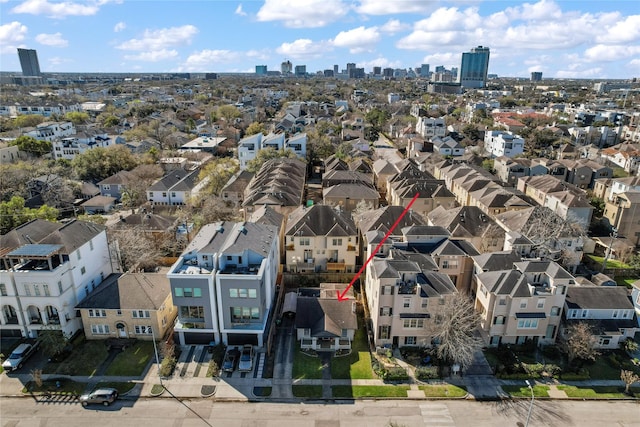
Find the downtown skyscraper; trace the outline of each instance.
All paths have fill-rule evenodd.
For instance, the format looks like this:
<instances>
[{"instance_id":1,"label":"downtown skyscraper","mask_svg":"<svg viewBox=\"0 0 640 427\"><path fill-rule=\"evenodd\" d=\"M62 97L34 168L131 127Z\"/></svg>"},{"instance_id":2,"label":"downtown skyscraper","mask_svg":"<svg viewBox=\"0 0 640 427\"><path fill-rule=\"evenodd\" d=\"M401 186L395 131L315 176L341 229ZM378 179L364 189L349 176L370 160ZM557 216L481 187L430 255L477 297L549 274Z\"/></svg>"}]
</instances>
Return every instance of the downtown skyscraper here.
<instances>
[{"instance_id":1,"label":"downtown skyscraper","mask_svg":"<svg viewBox=\"0 0 640 427\"><path fill-rule=\"evenodd\" d=\"M37 51L33 49L25 49L17 48L22 71L22 75L26 77L34 77L41 76L41 72L37 55Z\"/></svg>"},{"instance_id":2,"label":"downtown skyscraper","mask_svg":"<svg viewBox=\"0 0 640 427\"><path fill-rule=\"evenodd\" d=\"M490 52L488 47L478 46L479 47L472 48L470 52L463 52L462 57L458 80L463 88L483 88L486 86L488 70Z\"/></svg>"}]
</instances>

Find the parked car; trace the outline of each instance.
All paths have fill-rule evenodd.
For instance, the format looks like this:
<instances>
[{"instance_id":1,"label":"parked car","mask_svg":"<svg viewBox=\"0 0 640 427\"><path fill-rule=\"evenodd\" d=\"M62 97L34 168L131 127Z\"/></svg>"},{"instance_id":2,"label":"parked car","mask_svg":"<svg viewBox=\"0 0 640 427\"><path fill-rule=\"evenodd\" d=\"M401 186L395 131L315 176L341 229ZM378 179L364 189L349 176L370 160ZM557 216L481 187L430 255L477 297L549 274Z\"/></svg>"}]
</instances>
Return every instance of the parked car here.
<instances>
[{"instance_id":1,"label":"parked car","mask_svg":"<svg viewBox=\"0 0 640 427\"><path fill-rule=\"evenodd\" d=\"M233 372L236 367L240 353L237 348L233 347L228 349L225 355L222 366L222 370L225 372Z\"/></svg>"},{"instance_id":2,"label":"parked car","mask_svg":"<svg viewBox=\"0 0 640 427\"><path fill-rule=\"evenodd\" d=\"M100 388L102 389L97 389L87 394L81 395L79 400L83 406L87 406L89 404L103 404L104 406L108 406L116 400L118 396L118 391L114 388Z\"/></svg>"},{"instance_id":3,"label":"parked car","mask_svg":"<svg viewBox=\"0 0 640 427\"><path fill-rule=\"evenodd\" d=\"M239 371L243 372L247 372L252 370L253 364L253 345L247 344L243 346L240 357L238 368Z\"/></svg>"},{"instance_id":4,"label":"parked car","mask_svg":"<svg viewBox=\"0 0 640 427\"><path fill-rule=\"evenodd\" d=\"M9 356L2 364L3 369L7 371L13 371L18 369L22 367L25 361L36 351L37 347L37 343L32 344L28 343L24 343L17 346Z\"/></svg>"}]
</instances>

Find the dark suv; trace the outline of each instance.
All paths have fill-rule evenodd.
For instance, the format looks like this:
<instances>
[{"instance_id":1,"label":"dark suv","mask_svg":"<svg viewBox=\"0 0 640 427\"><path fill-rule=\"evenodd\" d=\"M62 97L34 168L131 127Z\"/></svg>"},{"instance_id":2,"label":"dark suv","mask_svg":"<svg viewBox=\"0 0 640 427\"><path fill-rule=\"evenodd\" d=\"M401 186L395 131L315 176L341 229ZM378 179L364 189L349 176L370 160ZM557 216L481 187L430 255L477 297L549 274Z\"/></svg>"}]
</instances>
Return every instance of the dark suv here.
<instances>
[{"instance_id":1,"label":"dark suv","mask_svg":"<svg viewBox=\"0 0 640 427\"><path fill-rule=\"evenodd\" d=\"M104 406L108 406L116 400L118 396L118 391L113 388L103 388L92 391L91 393L82 395L79 399L82 405L85 406L89 404L103 404Z\"/></svg>"}]
</instances>

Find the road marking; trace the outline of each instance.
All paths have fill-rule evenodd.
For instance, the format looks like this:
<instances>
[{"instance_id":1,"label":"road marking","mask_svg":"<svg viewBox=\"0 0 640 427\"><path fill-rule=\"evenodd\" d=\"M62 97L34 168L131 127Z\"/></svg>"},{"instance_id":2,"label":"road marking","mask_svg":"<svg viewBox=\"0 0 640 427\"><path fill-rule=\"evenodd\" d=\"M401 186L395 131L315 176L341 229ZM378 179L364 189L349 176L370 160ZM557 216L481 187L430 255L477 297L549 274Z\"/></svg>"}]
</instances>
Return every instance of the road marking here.
<instances>
[{"instance_id":1,"label":"road marking","mask_svg":"<svg viewBox=\"0 0 640 427\"><path fill-rule=\"evenodd\" d=\"M448 427L455 426L455 424L446 405L442 403L432 402L420 404L420 409L425 425L431 427Z\"/></svg>"}]
</instances>

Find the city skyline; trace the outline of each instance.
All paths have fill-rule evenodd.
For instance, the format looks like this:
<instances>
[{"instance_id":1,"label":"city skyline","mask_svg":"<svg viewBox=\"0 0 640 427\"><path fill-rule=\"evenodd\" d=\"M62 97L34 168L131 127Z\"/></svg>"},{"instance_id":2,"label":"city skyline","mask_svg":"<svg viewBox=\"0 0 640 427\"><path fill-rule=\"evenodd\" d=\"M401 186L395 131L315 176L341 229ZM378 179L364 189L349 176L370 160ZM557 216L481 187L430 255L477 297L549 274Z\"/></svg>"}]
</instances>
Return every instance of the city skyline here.
<instances>
[{"instance_id":1,"label":"city skyline","mask_svg":"<svg viewBox=\"0 0 640 427\"><path fill-rule=\"evenodd\" d=\"M294 68L303 64L309 74L332 68L337 64L342 71L350 62L370 73L374 67L415 69L429 63L432 71L437 66L460 67L463 52L482 45L492 49L488 73L509 77L529 77L531 72L538 71L546 78L569 78L622 79L638 77L640 68L640 16L632 1L591 2L549 1L522 3L514 1L487 2L469 1L308 0L224 1L137 1L105 0L52 2L48 0L0 0L0 71L20 72L17 48L37 50L42 73L71 72L255 72L256 65L266 65L269 71L279 71L282 61L290 60Z\"/></svg>"}]
</instances>

